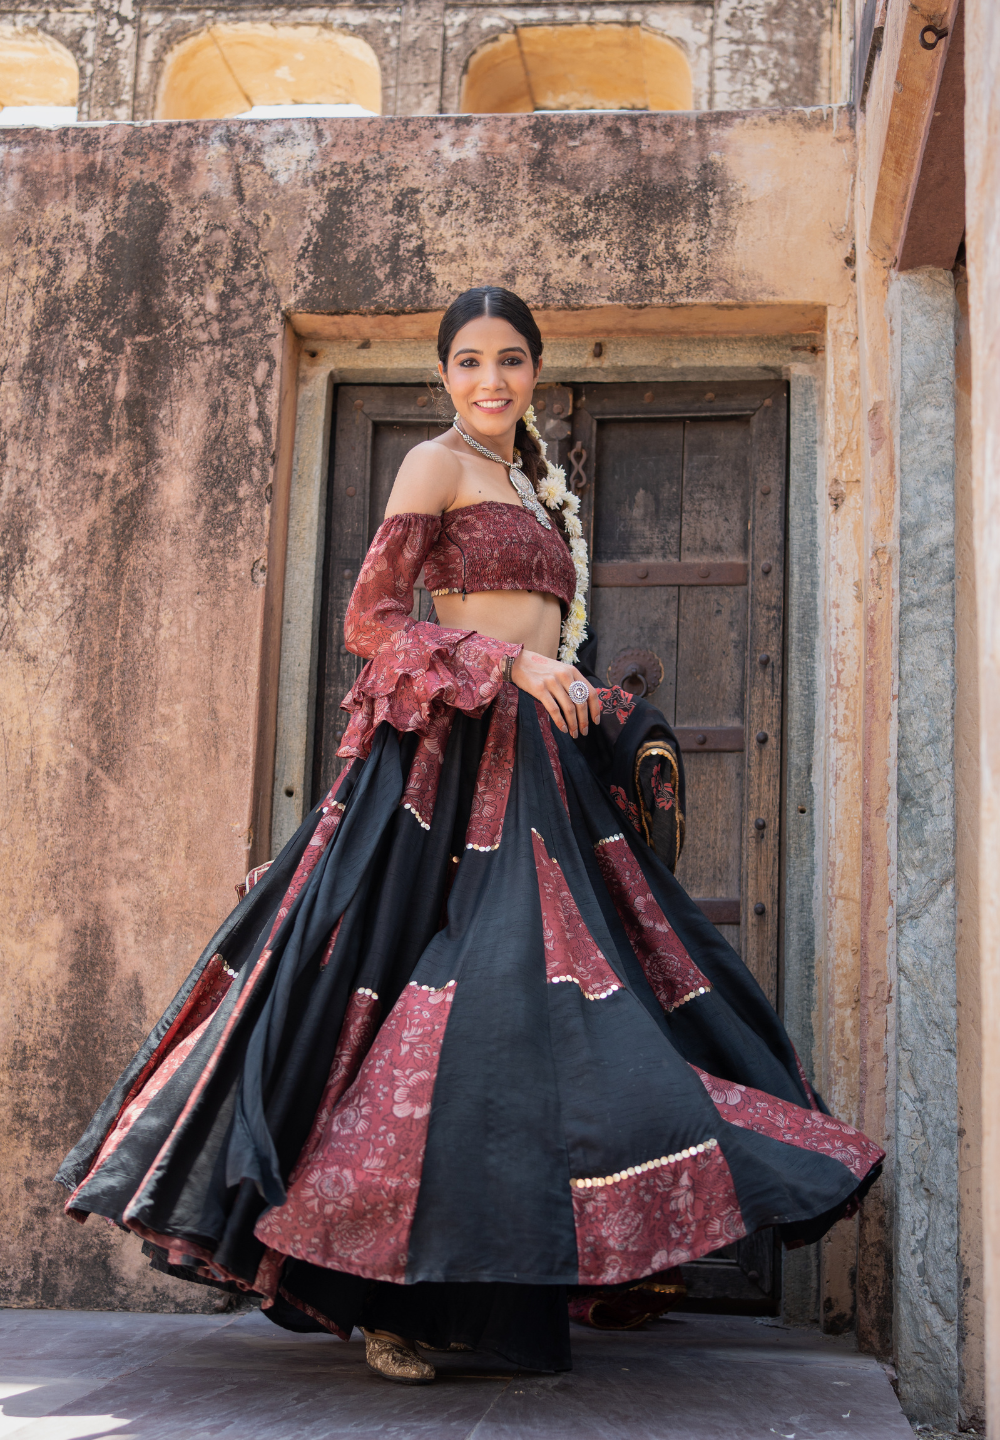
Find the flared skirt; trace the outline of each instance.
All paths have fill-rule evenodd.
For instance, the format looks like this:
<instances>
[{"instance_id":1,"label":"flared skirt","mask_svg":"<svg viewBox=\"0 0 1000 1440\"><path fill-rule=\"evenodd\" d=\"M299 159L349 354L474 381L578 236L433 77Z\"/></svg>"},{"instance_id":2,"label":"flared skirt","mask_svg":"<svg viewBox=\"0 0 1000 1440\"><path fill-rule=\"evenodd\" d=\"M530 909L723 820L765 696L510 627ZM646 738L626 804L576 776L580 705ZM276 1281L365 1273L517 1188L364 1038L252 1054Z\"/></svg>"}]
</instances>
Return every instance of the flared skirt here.
<instances>
[{"instance_id":1,"label":"flared skirt","mask_svg":"<svg viewBox=\"0 0 1000 1440\"><path fill-rule=\"evenodd\" d=\"M536 1287L620 1286L707 1254L763 1227L776 1227L788 1245L812 1241L858 1204L884 1157L877 1145L828 1113L811 1088L775 1011L736 954L618 809L577 745L530 698L508 685L481 719L454 713L422 739L381 725L368 758L354 762L224 924L60 1171L70 1216L104 1215L145 1238L158 1265L196 1280L258 1292L277 1317L348 1333L375 1286L484 1287L478 1331Z\"/></svg>"}]
</instances>

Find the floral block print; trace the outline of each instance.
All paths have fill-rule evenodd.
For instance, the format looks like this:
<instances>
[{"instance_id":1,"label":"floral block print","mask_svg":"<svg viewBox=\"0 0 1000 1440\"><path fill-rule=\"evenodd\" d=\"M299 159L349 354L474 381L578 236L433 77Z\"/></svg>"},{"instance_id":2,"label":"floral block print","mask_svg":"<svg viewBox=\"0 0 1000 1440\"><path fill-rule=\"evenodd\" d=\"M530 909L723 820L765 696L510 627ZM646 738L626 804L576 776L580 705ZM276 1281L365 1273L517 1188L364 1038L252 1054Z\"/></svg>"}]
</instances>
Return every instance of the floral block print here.
<instances>
[{"instance_id":1,"label":"floral block print","mask_svg":"<svg viewBox=\"0 0 1000 1440\"><path fill-rule=\"evenodd\" d=\"M551 983L572 982L577 984L585 997L590 1000L605 999L621 988L621 983L591 936L570 892L558 863L548 857L543 838L532 829L532 840L539 887L547 981Z\"/></svg>"},{"instance_id":2,"label":"floral block print","mask_svg":"<svg viewBox=\"0 0 1000 1440\"><path fill-rule=\"evenodd\" d=\"M381 1029L354 1082L331 1111L322 1133L289 1188L286 1203L268 1212L257 1224L255 1233L268 1247L311 1263L376 1280L402 1282L405 1278L409 1240L420 1184L430 1108L442 1042L455 986L454 980L440 990L409 983Z\"/></svg>"},{"instance_id":3,"label":"floral block print","mask_svg":"<svg viewBox=\"0 0 1000 1440\"><path fill-rule=\"evenodd\" d=\"M693 962L650 891L641 869L623 836L614 836L599 842L595 848L599 867L632 946L654 993L666 1013L710 991L711 987L707 978Z\"/></svg>"},{"instance_id":4,"label":"floral block print","mask_svg":"<svg viewBox=\"0 0 1000 1440\"><path fill-rule=\"evenodd\" d=\"M430 828L444 757L454 720L454 711L444 710L430 722L426 732L419 739L401 801L401 806L409 811L424 829Z\"/></svg>"},{"instance_id":5,"label":"floral block print","mask_svg":"<svg viewBox=\"0 0 1000 1440\"><path fill-rule=\"evenodd\" d=\"M366 557L345 616L345 640L349 650L369 660L341 706L352 715L337 755L363 757L370 753L374 732L386 720L398 731L425 734L446 708L480 716L503 686L502 663L507 656L515 658L523 647L491 639L472 631L452 629L411 618L414 583L441 530L440 516L396 515L382 522Z\"/></svg>"},{"instance_id":6,"label":"floral block print","mask_svg":"<svg viewBox=\"0 0 1000 1440\"><path fill-rule=\"evenodd\" d=\"M717 1143L707 1141L703 1152L670 1158L671 1164L649 1162L618 1178L603 1177L598 1185L575 1181L572 1190L581 1284L615 1284L637 1279L690 1261L743 1237L746 1232L729 1167Z\"/></svg>"},{"instance_id":7,"label":"floral block print","mask_svg":"<svg viewBox=\"0 0 1000 1440\"><path fill-rule=\"evenodd\" d=\"M371 990L363 989L354 992L350 998L328 1078L311 1130L298 1160L290 1175L290 1183L294 1183L305 1167L313 1161L323 1144L325 1133L340 1099L355 1080L377 1034L381 1008L378 996Z\"/></svg>"},{"instance_id":8,"label":"floral block print","mask_svg":"<svg viewBox=\"0 0 1000 1440\"><path fill-rule=\"evenodd\" d=\"M722 1118L733 1125L762 1134L802 1149L820 1153L840 1162L860 1181L884 1158L884 1151L860 1132L840 1121L817 1110L806 1109L733 1081L718 1079L693 1066Z\"/></svg>"},{"instance_id":9,"label":"floral block print","mask_svg":"<svg viewBox=\"0 0 1000 1440\"><path fill-rule=\"evenodd\" d=\"M478 769L466 837L466 848L482 851L496 850L499 846L514 770L517 730L518 688L508 682L502 688L495 703Z\"/></svg>"},{"instance_id":10,"label":"floral block print","mask_svg":"<svg viewBox=\"0 0 1000 1440\"><path fill-rule=\"evenodd\" d=\"M332 799L333 791L324 804L323 814L310 839L296 869L273 922L269 938L269 945L274 939L278 930L290 911L295 900L304 887L332 838L340 822L343 812L343 804Z\"/></svg>"},{"instance_id":11,"label":"floral block print","mask_svg":"<svg viewBox=\"0 0 1000 1440\"><path fill-rule=\"evenodd\" d=\"M576 570L564 537L556 527L545 530L522 504L487 501L446 512L441 518L441 536L426 558L425 583L432 594L513 590L528 590L552 595L562 600L564 609L571 605L577 586Z\"/></svg>"},{"instance_id":12,"label":"floral block print","mask_svg":"<svg viewBox=\"0 0 1000 1440\"><path fill-rule=\"evenodd\" d=\"M605 689L600 689L598 693L601 701L603 713L612 715L621 725L625 724L635 710L636 698L619 687L615 686Z\"/></svg>"}]
</instances>

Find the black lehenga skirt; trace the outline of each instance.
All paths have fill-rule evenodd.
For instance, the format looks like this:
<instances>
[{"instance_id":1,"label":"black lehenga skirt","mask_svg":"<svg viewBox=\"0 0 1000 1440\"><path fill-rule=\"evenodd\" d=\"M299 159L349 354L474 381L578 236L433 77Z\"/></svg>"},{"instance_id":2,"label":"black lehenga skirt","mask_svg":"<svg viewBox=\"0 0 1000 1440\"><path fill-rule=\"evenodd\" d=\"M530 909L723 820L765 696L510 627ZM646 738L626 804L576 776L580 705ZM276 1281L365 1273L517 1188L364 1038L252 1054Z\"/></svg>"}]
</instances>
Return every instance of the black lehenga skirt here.
<instances>
[{"instance_id":1,"label":"black lehenga skirt","mask_svg":"<svg viewBox=\"0 0 1000 1440\"><path fill-rule=\"evenodd\" d=\"M876 1175L884 1153L862 1134L830 1116L809 1086L777 1015L739 958L618 809L587 758L587 745L557 732L535 702L508 685L481 719L456 713L424 739L380 725L369 757L354 762L224 924L59 1171L74 1219L100 1213L140 1235L156 1268L203 1283L256 1292L270 1317L292 1329L383 1328L443 1347L453 1342L497 1351L524 1367L554 1370L569 1366L567 1295L623 1286L709 1253L763 1227L777 1227L787 1244L812 1241L855 1206Z\"/></svg>"}]
</instances>

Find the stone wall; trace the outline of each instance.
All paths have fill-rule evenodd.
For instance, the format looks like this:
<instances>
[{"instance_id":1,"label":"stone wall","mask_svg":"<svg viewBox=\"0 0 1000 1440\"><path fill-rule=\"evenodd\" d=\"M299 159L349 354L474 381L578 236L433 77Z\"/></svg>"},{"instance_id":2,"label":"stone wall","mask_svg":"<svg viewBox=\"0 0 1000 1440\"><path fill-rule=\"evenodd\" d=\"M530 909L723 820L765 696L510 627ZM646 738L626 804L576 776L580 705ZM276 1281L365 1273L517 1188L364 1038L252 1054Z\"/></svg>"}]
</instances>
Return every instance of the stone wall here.
<instances>
[{"instance_id":1,"label":"stone wall","mask_svg":"<svg viewBox=\"0 0 1000 1440\"><path fill-rule=\"evenodd\" d=\"M953 365L955 294L951 272L923 270L898 276L890 294L896 372L899 481L899 665L896 935L896 1014L894 1344L904 1409L920 1418L953 1417L958 1409L958 1144L955 817L955 378Z\"/></svg>"},{"instance_id":2,"label":"stone wall","mask_svg":"<svg viewBox=\"0 0 1000 1440\"><path fill-rule=\"evenodd\" d=\"M72 5L9 4L0 7L0 20L38 29L58 39L74 54L80 69L80 117L92 120L153 119L158 86L171 52L187 38L214 24L275 22L327 26L364 40L375 52L382 72L383 114L418 115L458 111L462 76L472 53L486 41L521 24L640 24L677 42L692 67L695 109L819 105L841 97L831 86L830 48L831 0L804 0L790 6L786 0L634 0L628 4L557 4L518 0L492 6L441 0L409 0L397 7L375 3L317 4L299 0L278 7L264 5L176 6L120 0L99 0L84 13Z\"/></svg>"},{"instance_id":3,"label":"stone wall","mask_svg":"<svg viewBox=\"0 0 1000 1440\"><path fill-rule=\"evenodd\" d=\"M989 1435L1000 1435L1000 1120L995 1099L1000 1081L1000 925L1000 673L1000 331L996 319L1000 309L1000 179L995 161L1000 141L1000 94L995 79L1000 70L1000 12L990 0L967 0L966 97L965 125L966 197L971 375L971 459L974 532L980 783L978 921L981 961L982 1109L982 1213L984 1237L984 1294L987 1320L985 1366Z\"/></svg>"}]
</instances>

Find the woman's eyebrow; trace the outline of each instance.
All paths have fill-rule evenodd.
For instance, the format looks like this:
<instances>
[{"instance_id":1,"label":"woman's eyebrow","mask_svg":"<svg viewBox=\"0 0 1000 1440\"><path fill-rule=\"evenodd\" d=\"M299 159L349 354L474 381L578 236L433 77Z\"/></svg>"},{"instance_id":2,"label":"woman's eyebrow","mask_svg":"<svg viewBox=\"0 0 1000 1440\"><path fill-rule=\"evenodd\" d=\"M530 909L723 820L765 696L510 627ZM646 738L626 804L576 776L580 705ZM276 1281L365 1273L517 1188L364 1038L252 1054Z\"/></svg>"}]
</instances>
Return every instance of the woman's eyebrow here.
<instances>
[{"instance_id":1,"label":"woman's eyebrow","mask_svg":"<svg viewBox=\"0 0 1000 1440\"><path fill-rule=\"evenodd\" d=\"M516 353L526 355L527 353L523 347L517 346L503 347L497 354ZM466 347L454 352L454 358L465 354L482 355L483 351L470 347Z\"/></svg>"}]
</instances>

